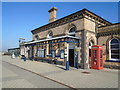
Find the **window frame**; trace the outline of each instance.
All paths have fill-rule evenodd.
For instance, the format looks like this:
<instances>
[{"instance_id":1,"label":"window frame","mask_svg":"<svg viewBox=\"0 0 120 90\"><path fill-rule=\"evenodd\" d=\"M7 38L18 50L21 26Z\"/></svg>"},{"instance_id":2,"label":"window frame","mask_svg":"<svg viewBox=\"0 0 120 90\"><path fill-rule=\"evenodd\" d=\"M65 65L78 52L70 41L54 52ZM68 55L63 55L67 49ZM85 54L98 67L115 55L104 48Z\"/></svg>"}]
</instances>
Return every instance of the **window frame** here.
<instances>
[{"instance_id":1,"label":"window frame","mask_svg":"<svg viewBox=\"0 0 120 90\"><path fill-rule=\"evenodd\" d=\"M53 37L53 32L51 32L53 31L49 32L47 37L50 39Z\"/></svg>"},{"instance_id":2,"label":"window frame","mask_svg":"<svg viewBox=\"0 0 120 90\"><path fill-rule=\"evenodd\" d=\"M119 56L120 52L120 43L119 45L120 41L120 40L116 38L112 38L109 42L109 60L106 61L116 62L120 62L120 54ZM117 42L118 46L118 50L119 50L118 56L119 58L118 59L112 58L112 53L111 52L113 51L110 51L114 49L111 49L111 45L115 45L117 45L113 43L111 44L111 41L114 39L118 40L118 44ZM116 48L115 47L115 49L116 49Z\"/></svg>"},{"instance_id":3,"label":"window frame","mask_svg":"<svg viewBox=\"0 0 120 90\"><path fill-rule=\"evenodd\" d=\"M68 35L71 36L75 35L74 36L75 38L76 34L76 27L72 27L69 29ZM71 32L69 31L73 28L75 29L75 30Z\"/></svg>"}]
</instances>

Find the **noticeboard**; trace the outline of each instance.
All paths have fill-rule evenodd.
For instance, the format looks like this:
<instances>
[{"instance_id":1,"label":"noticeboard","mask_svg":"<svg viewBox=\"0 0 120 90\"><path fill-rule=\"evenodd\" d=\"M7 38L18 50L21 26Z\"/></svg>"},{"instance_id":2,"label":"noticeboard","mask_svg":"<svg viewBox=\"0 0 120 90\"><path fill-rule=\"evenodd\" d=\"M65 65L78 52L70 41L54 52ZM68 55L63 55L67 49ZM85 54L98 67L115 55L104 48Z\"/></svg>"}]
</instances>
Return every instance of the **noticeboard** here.
<instances>
[{"instance_id":1,"label":"noticeboard","mask_svg":"<svg viewBox=\"0 0 120 90\"><path fill-rule=\"evenodd\" d=\"M61 50L60 53L60 58L63 59L64 59L64 50Z\"/></svg>"}]
</instances>

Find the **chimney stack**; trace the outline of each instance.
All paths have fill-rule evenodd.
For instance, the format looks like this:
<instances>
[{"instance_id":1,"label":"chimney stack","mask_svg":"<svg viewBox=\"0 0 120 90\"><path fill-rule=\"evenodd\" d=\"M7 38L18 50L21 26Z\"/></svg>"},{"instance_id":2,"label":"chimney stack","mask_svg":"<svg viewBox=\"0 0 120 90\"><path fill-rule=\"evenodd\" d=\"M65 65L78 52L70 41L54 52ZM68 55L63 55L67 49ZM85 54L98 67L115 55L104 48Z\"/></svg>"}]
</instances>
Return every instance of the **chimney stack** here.
<instances>
[{"instance_id":1,"label":"chimney stack","mask_svg":"<svg viewBox=\"0 0 120 90\"><path fill-rule=\"evenodd\" d=\"M56 21L56 11L59 10L55 7L51 8L48 12L50 13L50 17L49 22L50 23L54 21Z\"/></svg>"}]
</instances>

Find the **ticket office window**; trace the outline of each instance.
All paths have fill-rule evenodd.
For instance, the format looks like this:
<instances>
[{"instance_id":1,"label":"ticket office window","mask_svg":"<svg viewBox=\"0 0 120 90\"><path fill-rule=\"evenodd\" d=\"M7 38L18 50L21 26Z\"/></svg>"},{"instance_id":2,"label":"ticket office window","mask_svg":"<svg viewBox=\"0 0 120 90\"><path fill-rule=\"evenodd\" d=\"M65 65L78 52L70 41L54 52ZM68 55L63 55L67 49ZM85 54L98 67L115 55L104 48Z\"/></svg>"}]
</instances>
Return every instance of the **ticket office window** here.
<instances>
[{"instance_id":1,"label":"ticket office window","mask_svg":"<svg viewBox=\"0 0 120 90\"><path fill-rule=\"evenodd\" d=\"M52 50L52 58L59 57L61 58L59 59L64 59L64 50L58 50L58 53L56 53L56 50Z\"/></svg>"},{"instance_id":2,"label":"ticket office window","mask_svg":"<svg viewBox=\"0 0 120 90\"><path fill-rule=\"evenodd\" d=\"M37 56L40 57L45 57L45 49L42 49L38 50Z\"/></svg>"}]
</instances>

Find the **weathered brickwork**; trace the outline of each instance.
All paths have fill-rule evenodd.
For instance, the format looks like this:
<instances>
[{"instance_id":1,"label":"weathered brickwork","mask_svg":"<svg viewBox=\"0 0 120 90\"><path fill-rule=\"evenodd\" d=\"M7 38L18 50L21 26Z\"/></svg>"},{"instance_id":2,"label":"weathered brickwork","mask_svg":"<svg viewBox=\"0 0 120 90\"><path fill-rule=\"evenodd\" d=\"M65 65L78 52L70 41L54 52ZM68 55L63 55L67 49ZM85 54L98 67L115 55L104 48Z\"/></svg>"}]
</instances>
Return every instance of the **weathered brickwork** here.
<instances>
[{"instance_id":1,"label":"weathered brickwork","mask_svg":"<svg viewBox=\"0 0 120 90\"><path fill-rule=\"evenodd\" d=\"M106 60L110 60L110 51L109 53L110 47L110 41L115 38L119 40L120 40L120 35L119 31L120 33L120 28L119 27L120 23L116 24L110 26L104 27L99 28L98 33L98 45L99 45L103 46L104 54L105 66L111 67L111 69L113 65L114 67L117 66L118 66L118 62L106 62Z\"/></svg>"},{"instance_id":2,"label":"weathered brickwork","mask_svg":"<svg viewBox=\"0 0 120 90\"><path fill-rule=\"evenodd\" d=\"M45 30L47 31L39 32L38 34L38 32L35 34L33 34L33 40L35 40L35 36L37 35L41 38L39 39L46 38L47 38L48 32L51 31L53 32L53 37L59 35L63 35L68 34L69 30L73 24L74 25L77 27L76 31L81 30L85 29L84 28L83 26L84 22L83 24L83 19L82 19L68 23L65 24L51 29Z\"/></svg>"}]
</instances>

